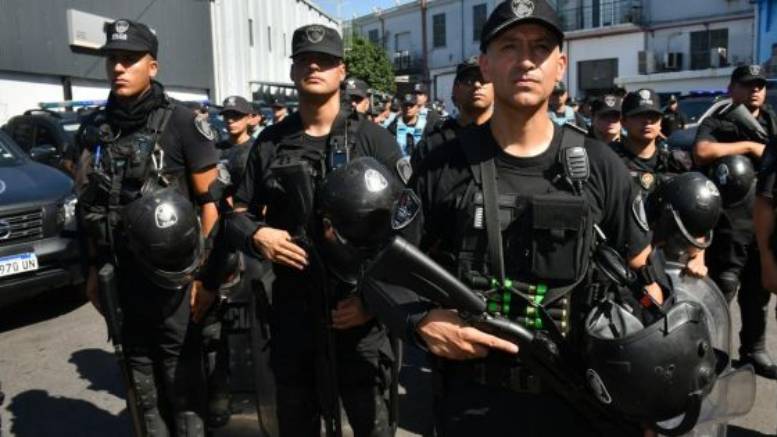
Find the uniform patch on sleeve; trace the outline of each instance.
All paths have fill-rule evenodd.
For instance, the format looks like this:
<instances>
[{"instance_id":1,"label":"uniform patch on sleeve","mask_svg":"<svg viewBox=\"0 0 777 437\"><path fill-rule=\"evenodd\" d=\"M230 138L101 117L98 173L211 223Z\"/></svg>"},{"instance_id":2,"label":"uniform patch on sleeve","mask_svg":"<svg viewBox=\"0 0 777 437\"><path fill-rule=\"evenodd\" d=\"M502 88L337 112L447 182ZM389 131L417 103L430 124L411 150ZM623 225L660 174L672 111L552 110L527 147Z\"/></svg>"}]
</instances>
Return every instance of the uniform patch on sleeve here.
<instances>
[{"instance_id":1,"label":"uniform patch on sleeve","mask_svg":"<svg viewBox=\"0 0 777 437\"><path fill-rule=\"evenodd\" d=\"M198 132L210 141L214 140L216 136L214 131L208 120L208 114L197 114L194 119L194 124Z\"/></svg>"},{"instance_id":2,"label":"uniform patch on sleeve","mask_svg":"<svg viewBox=\"0 0 777 437\"><path fill-rule=\"evenodd\" d=\"M404 184L408 183L412 176L413 172L412 166L411 166L409 157L403 157L397 161L396 166L397 172L400 178Z\"/></svg>"},{"instance_id":3,"label":"uniform patch on sleeve","mask_svg":"<svg viewBox=\"0 0 777 437\"><path fill-rule=\"evenodd\" d=\"M650 230L649 227L643 199L641 194L634 199L632 206L632 214L635 220L643 231L647 232Z\"/></svg>"}]
</instances>

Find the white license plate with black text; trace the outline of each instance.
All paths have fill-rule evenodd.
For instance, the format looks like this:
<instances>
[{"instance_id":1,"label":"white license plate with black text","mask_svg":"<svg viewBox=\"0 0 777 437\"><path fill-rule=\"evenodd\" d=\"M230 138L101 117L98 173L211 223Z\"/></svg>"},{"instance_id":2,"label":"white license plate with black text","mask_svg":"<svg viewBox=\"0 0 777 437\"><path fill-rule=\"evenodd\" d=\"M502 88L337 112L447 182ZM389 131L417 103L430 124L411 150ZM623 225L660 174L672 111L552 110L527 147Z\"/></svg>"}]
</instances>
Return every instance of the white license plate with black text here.
<instances>
[{"instance_id":1,"label":"white license plate with black text","mask_svg":"<svg viewBox=\"0 0 777 437\"><path fill-rule=\"evenodd\" d=\"M34 253L24 253L24 254L2 257L0 259L0 277L9 276L38 270L39 266L37 258Z\"/></svg>"}]
</instances>

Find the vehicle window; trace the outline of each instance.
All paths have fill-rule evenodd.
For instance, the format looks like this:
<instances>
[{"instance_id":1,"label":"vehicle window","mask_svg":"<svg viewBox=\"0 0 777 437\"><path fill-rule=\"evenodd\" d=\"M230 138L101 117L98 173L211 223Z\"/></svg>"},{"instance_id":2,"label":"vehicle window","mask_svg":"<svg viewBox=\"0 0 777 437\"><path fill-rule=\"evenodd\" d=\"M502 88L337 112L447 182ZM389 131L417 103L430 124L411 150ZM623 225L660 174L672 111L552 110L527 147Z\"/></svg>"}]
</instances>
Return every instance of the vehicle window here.
<instances>
[{"instance_id":1,"label":"vehicle window","mask_svg":"<svg viewBox=\"0 0 777 437\"><path fill-rule=\"evenodd\" d=\"M711 98L695 98L679 99L678 105L680 110L688 117L690 123L698 121L699 117L703 115L710 106L714 103L714 99L710 97Z\"/></svg>"},{"instance_id":2,"label":"vehicle window","mask_svg":"<svg viewBox=\"0 0 777 437\"><path fill-rule=\"evenodd\" d=\"M27 119L17 119L13 124L10 134L13 140L27 153L33 145L34 126L31 120Z\"/></svg>"},{"instance_id":3,"label":"vehicle window","mask_svg":"<svg viewBox=\"0 0 777 437\"><path fill-rule=\"evenodd\" d=\"M37 125L37 129L35 137L35 145L39 147L41 146L48 145L58 147L55 134L52 131L51 127L44 123L39 122Z\"/></svg>"},{"instance_id":4,"label":"vehicle window","mask_svg":"<svg viewBox=\"0 0 777 437\"><path fill-rule=\"evenodd\" d=\"M0 166L5 166L17 163L21 158L21 151L19 150L11 144L11 139L0 133Z\"/></svg>"}]
</instances>

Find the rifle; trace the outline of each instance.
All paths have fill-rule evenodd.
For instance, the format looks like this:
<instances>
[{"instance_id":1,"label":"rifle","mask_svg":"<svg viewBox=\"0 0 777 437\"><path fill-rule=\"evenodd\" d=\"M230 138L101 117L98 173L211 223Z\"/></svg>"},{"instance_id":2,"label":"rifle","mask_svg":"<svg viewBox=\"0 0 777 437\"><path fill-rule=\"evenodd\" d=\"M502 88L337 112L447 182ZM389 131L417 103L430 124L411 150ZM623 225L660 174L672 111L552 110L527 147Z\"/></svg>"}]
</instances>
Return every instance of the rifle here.
<instances>
[{"instance_id":1,"label":"rifle","mask_svg":"<svg viewBox=\"0 0 777 437\"><path fill-rule=\"evenodd\" d=\"M327 437L342 437L339 388L337 373L335 340L332 328L330 298L327 290L329 286L324 264L306 230L313 212L314 194L312 167L305 161L299 161L272 166L272 171L285 195L286 207L281 213L280 221L289 231L296 243L303 247L312 259L309 268L322 288L321 293L313 293L313 306L321 310L315 328L316 335L321 337L324 344L324 354L317 354L317 383Z\"/></svg>"},{"instance_id":2,"label":"rifle","mask_svg":"<svg viewBox=\"0 0 777 437\"><path fill-rule=\"evenodd\" d=\"M122 380L126 388L127 396L127 406L135 437L142 437L146 435L141 414L139 408L138 397L124 353L121 334L122 330L123 316L120 306L114 266L108 262L98 271L98 296L100 304L106 323L109 336L114 349L114 354L119 364Z\"/></svg>"},{"instance_id":3,"label":"rifle","mask_svg":"<svg viewBox=\"0 0 777 437\"><path fill-rule=\"evenodd\" d=\"M598 428L602 435L630 435L641 432L639 425L614 414L606 409L588 389L579 372L564 361L560 347L550 336L541 331L533 332L505 317L489 314L485 298L472 290L410 243L400 237L394 237L367 269L364 281L365 287L380 287L381 282L400 286L411 290L423 297L445 307L455 309L466 322L481 330L520 345L519 357L522 363L542 380L544 384L586 417L592 420L592 424Z\"/></svg>"}]
</instances>

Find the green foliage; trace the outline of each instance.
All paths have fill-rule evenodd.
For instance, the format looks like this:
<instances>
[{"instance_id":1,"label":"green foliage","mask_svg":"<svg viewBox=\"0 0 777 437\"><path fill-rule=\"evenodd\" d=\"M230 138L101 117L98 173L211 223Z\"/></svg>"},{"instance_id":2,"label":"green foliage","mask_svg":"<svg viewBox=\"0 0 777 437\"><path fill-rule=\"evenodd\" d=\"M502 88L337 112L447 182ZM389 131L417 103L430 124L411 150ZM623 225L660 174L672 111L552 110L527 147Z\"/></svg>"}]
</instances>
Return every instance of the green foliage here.
<instances>
[{"instance_id":1,"label":"green foliage","mask_svg":"<svg viewBox=\"0 0 777 437\"><path fill-rule=\"evenodd\" d=\"M386 54L381 48L361 37L354 35L350 42L350 49L346 54L345 60L349 76L354 76L366 81L373 89L392 94L396 92L395 78L392 65Z\"/></svg>"}]
</instances>

